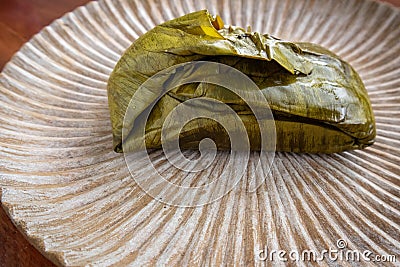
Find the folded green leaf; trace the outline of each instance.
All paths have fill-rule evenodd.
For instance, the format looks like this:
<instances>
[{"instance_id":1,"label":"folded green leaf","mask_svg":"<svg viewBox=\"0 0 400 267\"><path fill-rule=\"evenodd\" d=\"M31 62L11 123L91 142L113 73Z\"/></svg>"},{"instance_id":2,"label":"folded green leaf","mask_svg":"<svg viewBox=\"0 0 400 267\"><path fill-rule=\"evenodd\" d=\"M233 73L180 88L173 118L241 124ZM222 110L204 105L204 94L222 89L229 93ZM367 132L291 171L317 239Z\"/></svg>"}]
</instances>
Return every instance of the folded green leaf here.
<instances>
[{"instance_id":1,"label":"folded green leaf","mask_svg":"<svg viewBox=\"0 0 400 267\"><path fill-rule=\"evenodd\" d=\"M132 97L143 82L160 71L177 64L193 61L209 61L221 63L234 67L250 77L260 89L267 100L274 115L277 138L276 151L284 151L318 153L331 153L351 149L360 149L372 144L375 137L375 122L368 96L361 79L351 66L323 47L309 43L296 43L280 40L269 35L247 31L239 27L224 27L222 20L218 17L214 18L204 9L181 17L157 26L139 38L126 51L111 74L108 84L108 93L115 151L122 152L122 131L125 112ZM214 85L205 86L201 83L193 83L173 90L162 97L151 112L146 125L146 144L148 148L158 148L162 146L160 137L162 124L166 116L180 103L186 100L202 96L208 97L224 102L237 112L245 125L250 139L251 149L260 149L259 128L255 126L257 122L246 104L238 97L222 87ZM180 133L181 147L197 149L198 142L205 137L215 139L218 149L229 149L230 146L223 129L212 121L197 124L198 130L192 125ZM136 141L133 135L125 140L125 149L129 151ZM152 100L150 98L145 106L150 105ZM136 130L132 125L132 133Z\"/></svg>"}]
</instances>

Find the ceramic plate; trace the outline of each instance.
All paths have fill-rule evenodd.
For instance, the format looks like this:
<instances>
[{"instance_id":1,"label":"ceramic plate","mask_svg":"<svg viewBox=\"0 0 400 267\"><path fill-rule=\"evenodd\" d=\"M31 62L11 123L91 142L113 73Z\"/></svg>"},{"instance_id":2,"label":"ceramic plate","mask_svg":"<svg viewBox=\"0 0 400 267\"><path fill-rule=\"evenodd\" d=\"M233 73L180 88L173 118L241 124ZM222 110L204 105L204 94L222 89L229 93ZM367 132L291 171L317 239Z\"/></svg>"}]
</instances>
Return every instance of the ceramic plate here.
<instances>
[{"instance_id":1,"label":"ceramic plate","mask_svg":"<svg viewBox=\"0 0 400 267\"><path fill-rule=\"evenodd\" d=\"M90 3L54 22L25 44L6 66L0 76L0 183L2 191L2 204L15 224L44 255L58 265L184 265L193 266L283 264L277 257L270 259L270 251L284 250L289 263L297 253L308 250L320 253L324 250L371 252L371 257L400 255L400 59L400 11L388 5L367 1L256 0L192 1L179 0L121 1L104 0ZM137 185L127 169L123 155L113 153L106 87L108 76L123 52L135 39L159 23L207 7L213 15L219 13L226 23L244 26L251 25L253 30L268 33L287 40L315 42L327 47L352 64L362 77L371 99L377 123L377 142L367 149L327 155L276 153L270 174L258 173L266 180L254 194L247 191L247 179L242 179L235 188L218 201L196 208L182 208L167 205L149 196ZM326 256L322 261L299 260L293 263L300 265L373 265L377 263L335 259ZM152 173L143 171L146 167L139 158L133 171L150 178ZM167 161L157 151L150 154L159 167L167 166ZM214 168L221 168L227 154L219 153ZM249 173L255 171L250 161ZM289 259L289 251L295 251Z\"/></svg>"}]
</instances>

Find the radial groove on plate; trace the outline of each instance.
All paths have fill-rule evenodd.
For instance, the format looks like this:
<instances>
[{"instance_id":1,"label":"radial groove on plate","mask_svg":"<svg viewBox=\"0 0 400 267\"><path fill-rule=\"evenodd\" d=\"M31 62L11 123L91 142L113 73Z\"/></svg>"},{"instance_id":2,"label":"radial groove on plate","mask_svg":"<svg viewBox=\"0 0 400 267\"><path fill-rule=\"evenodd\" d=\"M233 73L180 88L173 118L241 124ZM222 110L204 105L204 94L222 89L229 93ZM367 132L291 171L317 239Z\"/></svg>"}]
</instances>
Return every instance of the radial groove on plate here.
<instances>
[{"instance_id":1,"label":"radial groove on plate","mask_svg":"<svg viewBox=\"0 0 400 267\"><path fill-rule=\"evenodd\" d=\"M0 74L0 182L3 205L16 224L42 253L59 265L143 265L147 264L194 265L256 265L261 263L257 257L260 249L317 250L336 248L338 239L346 240L349 249L368 250L383 254L399 254L400 187L399 110L400 95L399 82L400 71L399 50L400 10L379 3L358 0L334 1L225 0L221 1L169 0L133 1L102 0L80 8L56 21L36 36L17 53ZM152 167L143 159L138 159L131 177L122 156L113 152L107 101L106 81L116 62L130 43L155 25L188 12L205 8L221 16L226 23L246 27L250 24L255 30L297 41L311 41L323 44L353 64L363 79L368 90L376 117L378 138L375 145L365 150L329 155L300 155L289 153L277 153L271 172L256 167L256 153L251 154L246 176L264 177L265 181L255 193L248 193L249 181L243 178L235 188L220 200L199 208L177 208L159 202L144 193L132 178L153 178ZM161 151L151 151L150 156L155 167L167 180L185 186L189 184L197 186L210 181L220 174L229 157L226 153L218 153L214 163L206 172L180 177ZM217 191L225 186L229 177L225 177L225 182L212 190ZM196 153L186 152L188 158L198 157ZM325 260L326 265L336 264Z\"/></svg>"}]
</instances>

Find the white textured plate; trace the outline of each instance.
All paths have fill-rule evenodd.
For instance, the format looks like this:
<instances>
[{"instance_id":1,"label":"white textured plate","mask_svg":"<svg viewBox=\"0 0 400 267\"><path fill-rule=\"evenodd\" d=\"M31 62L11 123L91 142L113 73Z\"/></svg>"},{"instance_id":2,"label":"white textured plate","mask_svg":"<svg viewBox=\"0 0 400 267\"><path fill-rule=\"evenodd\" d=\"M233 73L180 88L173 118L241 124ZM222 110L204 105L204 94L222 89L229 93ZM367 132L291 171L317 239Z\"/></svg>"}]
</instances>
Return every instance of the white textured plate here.
<instances>
[{"instance_id":1,"label":"white textured plate","mask_svg":"<svg viewBox=\"0 0 400 267\"><path fill-rule=\"evenodd\" d=\"M347 249L363 251L367 249L375 254L400 256L400 59L400 12L390 6L362 0L298 1L269 0L193 1L178 0L118 1L105 0L91 3L68 14L44 29L23 47L5 67L0 77L0 182L3 205L15 223L44 255L59 265L111 264L124 265L129 264L236 265L252 265L258 262L259 249L282 249L287 251L309 249L317 251L337 247L339 238L347 243ZM364 81L372 101L378 129L376 143L363 151L354 151L331 155L303 155L277 152L271 175L266 176L266 182L254 195L246 192L246 179L220 201L198 208L179 208L167 206L145 195L130 176L122 156L113 152L106 91L107 78L124 50L139 36L159 23L201 8L207 8L213 13L219 13L226 23L244 26L252 25L253 30L270 33L281 38L319 43L331 49L353 65ZM359 265L355 262L332 262L326 259L325 264Z\"/></svg>"}]
</instances>

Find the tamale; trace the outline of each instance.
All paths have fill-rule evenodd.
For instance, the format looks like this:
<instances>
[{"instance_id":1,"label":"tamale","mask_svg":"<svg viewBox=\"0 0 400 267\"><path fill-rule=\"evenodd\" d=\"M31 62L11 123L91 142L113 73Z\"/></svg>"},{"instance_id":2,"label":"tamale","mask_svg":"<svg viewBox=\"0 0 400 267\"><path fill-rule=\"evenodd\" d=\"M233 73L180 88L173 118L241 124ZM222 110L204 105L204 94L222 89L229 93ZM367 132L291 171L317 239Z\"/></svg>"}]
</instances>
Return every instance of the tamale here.
<instances>
[{"instance_id":1,"label":"tamale","mask_svg":"<svg viewBox=\"0 0 400 267\"><path fill-rule=\"evenodd\" d=\"M274 117L276 130L276 151L319 153L331 153L354 149L361 149L372 144L375 138L375 122L367 92L358 74L350 65L328 50L316 44L284 41L267 34L262 34L233 26L225 26L219 16L214 17L205 9L160 24L137 39L124 53L111 74L108 83L108 94L113 136L113 144L115 152L130 152L137 141L134 134L128 136L122 141L123 122L130 100L144 82L157 73L174 65L195 61L209 61L228 65L247 75L258 87L267 101ZM230 93L223 87L216 85L205 86L201 83L192 83L176 88L161 97L152 110L146 123L146 133L145 140L147 148L162 148L161 130L166 116L179 104L190 99L201 97L207 97L226 103L236 112L242 120L248 133L251 150L260 150L259 129L257 123L249 108L240 97ZM196 149L203 138L208 137L214 140L218 149L225 150L231 147L223 128L218 126L214 121L203 120L197 127L179 133L181 148ZM133 116L128 131L136 132L134 120L141 115ZM151 99L145 105L151 106Z\"/></svg>"}]
</instances>

